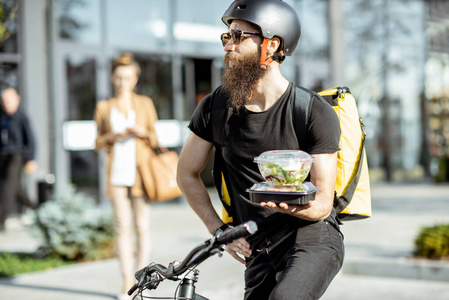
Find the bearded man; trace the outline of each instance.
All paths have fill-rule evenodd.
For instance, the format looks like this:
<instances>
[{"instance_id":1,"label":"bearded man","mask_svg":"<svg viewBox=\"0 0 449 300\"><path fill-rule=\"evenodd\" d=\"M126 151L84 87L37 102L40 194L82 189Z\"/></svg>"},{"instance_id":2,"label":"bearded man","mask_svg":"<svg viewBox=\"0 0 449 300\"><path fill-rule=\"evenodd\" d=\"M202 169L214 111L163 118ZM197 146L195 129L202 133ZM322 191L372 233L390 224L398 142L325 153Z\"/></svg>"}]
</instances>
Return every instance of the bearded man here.
<instances>
[{"instance_id":1,"label":"bearded man","mask_svg":"<svg viewBox=\"0 0 449 300\"><path fill-rule=\"evenodd\" d=\"M178 168L178 183L189 204L205 225L211 234L225 231L231 225L222 220L214 209L207 191L199 175L206 164L214 146L219 153L216 157L222 166L218 175L218 187L223 178L230 199L232 210L232 225L238 225L253 219L259 226L258 232L249 238L240 238L227 245L226 251L238 261L246 265L245 276L245 299L261 300L266 299L317 299L321 297L342 266L344 254L343 238L340 232L333 204L340 130L338 118L329 104L315 93L311 93L305 150L314 158L309 180L318 188L314 199L303 205L289 204L276 200L259 203L252 202L247 191L253 184L264 180L253 160L263 152L273 150L300 149L294 127L293 104L295 100L295 85L281 74L280 65L286 56L290 56L296 48L300 35L300 23L296 13L289 5L280 0L235 0L221 18L229 30L221 36L225 52L222 85L200 102L189 124L191 132L181 152ZM225 122L217 122L217 117ZM225 109L217 110L222 105Z\"/></svg>"}]
</instances>

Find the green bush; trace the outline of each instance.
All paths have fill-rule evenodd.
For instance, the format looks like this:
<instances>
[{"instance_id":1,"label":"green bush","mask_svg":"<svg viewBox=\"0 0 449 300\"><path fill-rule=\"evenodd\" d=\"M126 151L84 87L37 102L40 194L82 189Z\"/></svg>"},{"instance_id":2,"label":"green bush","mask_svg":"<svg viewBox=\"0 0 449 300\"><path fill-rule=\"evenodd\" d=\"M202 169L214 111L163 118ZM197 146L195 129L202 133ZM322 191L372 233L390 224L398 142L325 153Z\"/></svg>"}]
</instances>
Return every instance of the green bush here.
<instances>
[{"instance_id":1,"label":"green bush","mask_svg":"<svg viewBox=\"0 0 449 300\"><path fill-rule=\"evenodd\" d=\"M442 259L449 258L449 224L441 224L433 226L421 228L419 233L415 240L415 255L421 257L432 259Z\"/></svg>"},{"instance_id":2,"label":"green bush","mask_svg":"<svg viewBox=\"0 0 449 300\"><path fill-rule=\"evenodd\" d=\"M58 257L42 257L37 254L23 253L16 253L0 252L0 278L14 276L19 274L43 270L62 266L70 264L73 264L73 262L65 261Z\"/></svg>"},{"instance_id":3,"label":"green bush","mask_svg":"<svg viewBox=\"0 0 449 300\"><path fill-rule=\"evenodd\" d=\"M63 192L58 195L54 195L51 199L43 203L37 210L28 212L32 221L29 227L31 234L38 238L41 242L41 250L51 255L56 255L66 260L93 260L102 258L111 257L113 253L113 222L112 211L109 207L101 207L95 204L92 198L77 192L73 186L69 186Z\"/></svg>"}]
</instances>

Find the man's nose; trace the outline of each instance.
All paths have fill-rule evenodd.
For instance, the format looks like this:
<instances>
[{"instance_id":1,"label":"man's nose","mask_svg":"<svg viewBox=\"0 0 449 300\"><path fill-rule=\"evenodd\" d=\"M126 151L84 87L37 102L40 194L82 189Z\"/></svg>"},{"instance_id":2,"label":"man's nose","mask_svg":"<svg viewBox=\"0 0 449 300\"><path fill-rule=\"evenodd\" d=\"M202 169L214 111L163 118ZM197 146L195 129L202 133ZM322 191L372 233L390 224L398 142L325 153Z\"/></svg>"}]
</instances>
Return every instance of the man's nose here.
<instances>
[{"instance_id":1,"label":"man's nose","mask_svg":"<svg viewBox=\"0 0 449 300\"><path fill-rule=\"evenodd\" d=\"M230 39L228 43L225 45L224 50L226 52L236 51L235 50L235 49L237 45L235 44L233 39Z\"/></svg>"}]
</instances>

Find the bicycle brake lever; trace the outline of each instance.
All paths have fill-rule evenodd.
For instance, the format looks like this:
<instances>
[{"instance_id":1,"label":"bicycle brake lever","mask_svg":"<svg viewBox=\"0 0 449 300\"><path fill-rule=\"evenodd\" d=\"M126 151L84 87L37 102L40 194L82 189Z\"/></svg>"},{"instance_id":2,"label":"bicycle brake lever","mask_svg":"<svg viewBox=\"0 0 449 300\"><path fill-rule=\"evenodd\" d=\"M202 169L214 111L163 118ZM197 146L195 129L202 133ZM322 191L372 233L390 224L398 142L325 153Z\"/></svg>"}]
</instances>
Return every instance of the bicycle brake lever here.
<instances>
[{"instance_id":1,"label":"bicycle brake lever","mask_svg":"<svg viewBox=\"0 0 449 300\"><path fill-rule=\"evenodd\" d=\"M157 273L152 273L150 276L150 280L145 280L146 274L142 272L139 282L133 285L129 291L126 293L130 296L132 295L137 288L141 288L144 286L144 282L147 281L145 284L148 289L152 290L156 289L159 284L161 280L161 276Z\"/></svg>"},{"instance_id":2,"label":"bicycle brake lever","mask_svg":"<svg viewBox=\"0 0 449 300\"><path fill-rule=\"evenodd\" d=\"M137 288L141 288L143 285L145 281L146 273L146 268L143 268L135 273L135 277L138 281L138 283L134 284L129 290L127 293L128 295L132 295Z\"/></svg>"},{"instance_id":3,"label":"bicycle brake lever","mask_svg":"<svg viewBox=\"0 0 449 300\"><path fill-rule=\"evenodd\" d=\"M173 277L175 265L175 262L170 262L172 263L169 263L167 270L167 275L165 277L170 280L174 279L175 277L174 275Z\"/></svg>"},{"instance_id":4,"label":"bicycle brake lever","mask_svg":"<svg viewBox=\"0 0 449 300\"><path fill-rule=\"evenodd\" d=\"M142 277L142 272L144 275L144 270L146 269L141 269L135 273L135 278L138 279L138 283L134 284L128 291L127 293L130 297L132 295L137 288L141 285Z\"/></svg>"}]
</instances>

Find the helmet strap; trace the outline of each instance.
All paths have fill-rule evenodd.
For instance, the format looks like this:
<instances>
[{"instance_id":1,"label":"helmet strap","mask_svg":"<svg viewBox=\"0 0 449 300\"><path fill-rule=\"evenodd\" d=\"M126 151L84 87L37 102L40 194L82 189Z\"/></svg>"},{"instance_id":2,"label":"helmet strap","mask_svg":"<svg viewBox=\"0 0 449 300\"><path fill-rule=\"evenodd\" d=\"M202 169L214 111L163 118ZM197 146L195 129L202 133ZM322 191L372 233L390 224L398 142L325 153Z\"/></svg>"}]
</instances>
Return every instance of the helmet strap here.
<instances>
[{"instance_id":1,"label":"helmet strap","mask_svg":"<svg viewBox=\"0 0 449 300\"><path fill-rule=\"evenodd\" d=\"M283 50L282 50L267 58L267 52L269 39L268 38L264 38L262 46L260 63L260 67L263 69L266 69L268 65L276 59L280 59L279 60L281 63L285 58L285 56Z\"/></svg>"}]
</instances>

